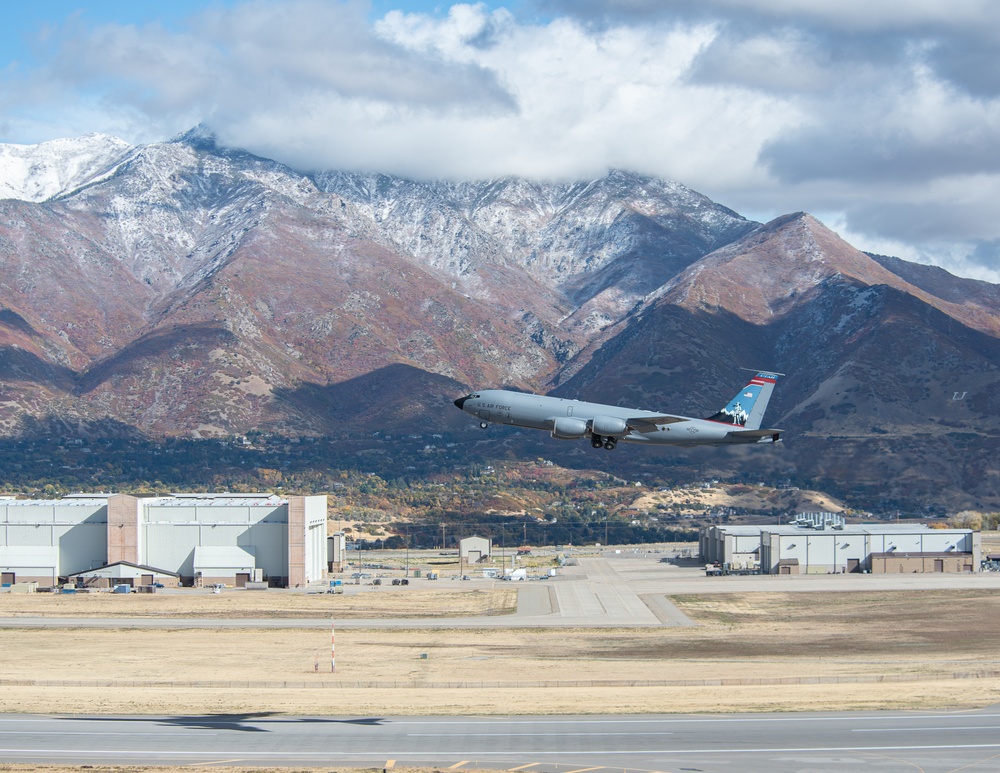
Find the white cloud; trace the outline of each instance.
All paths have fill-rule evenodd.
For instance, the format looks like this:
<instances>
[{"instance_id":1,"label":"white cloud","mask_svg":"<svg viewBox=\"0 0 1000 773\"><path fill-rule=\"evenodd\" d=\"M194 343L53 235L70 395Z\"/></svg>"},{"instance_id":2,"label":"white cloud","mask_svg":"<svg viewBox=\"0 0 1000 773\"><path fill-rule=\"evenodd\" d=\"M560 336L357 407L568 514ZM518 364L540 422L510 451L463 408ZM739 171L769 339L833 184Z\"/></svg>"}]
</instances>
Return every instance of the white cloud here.
<instances>
[{"instance_id":1,"label":"white cloud","mask_svg":"<svg viewBox=\"0 0 1000 773\"><path fill-rule=\"evenodd\" d=\"M305 0L278 3L259 0L227 8L216 8L194 18L185 33L172 32L155 25L141 27L109 25L61 36L59 47L48 66L32 80L84 91L99 89L114 106L141 109L152 120L175 122L195 110L222 130L264 113L285 113L287 131L294 136L300 114L308 114L317 101L331 105L350 103L439 111L468 110L503 112L514 107L491 73L475 66L412 53L375 35L362 4Z\"/></svg>"},{"instance_id":2,"label":"white cloud","mask_svg":"<svg viewBox=\"0 0 1000 773\"><path fill-rule=\"evenodd\" d=\"M464 168L466 176L512 173L546 177L572 177L600 172L612 165L681 179L690 185L723 185L755 173L757 151L785 124L798 121L794 109L777 97L760 98L744 89L692 83L686 77L694 61L718 33L714 26L674 24L592 30L570 19L556 19L544 25L517 25L505 11L489 14L482 7L461 6L442 21L419 15L390 14L377 26L378 32L402 47L474 63L494 73L516 101L519 110L490 125L474 127L483 141L476 155L464 159L451 151L437 161L453 174ZM470 126L439 127L447 134L464 134ZM444 149L463 147L449 142Z\"/></svg>"},{"instance_id":3,"label":"white cloud","mask_svg":"<svg viewBox=\"0 0 1000 773\"><path fill-rule=\"evenodd\" d=\"M806 21L831 29L854 31L871 31L905 29L910 30L928 27L1000 32L1000 23L993 0L876 0L731 0L536 0L537 5L562 13L592 19L641 21L685 14L701 16L708 14L722 15L740 20L754 19L783 22L791 19L799 23Z\"/></svg>"},{"instance_id":4,"label":"white cloud","mask_svg":"<svg viewBox=\"0 0 1000 773\"><path fill-rule=\"evenodd\" d=\"M930 25L965 28L970 27L1000 29L995 4L989 0L891 0L768 0L709 0L710 4L722 9L756 12L780 18L812 19L823 24L851 30L913 29Z\"/></svg>"}]
</instances>

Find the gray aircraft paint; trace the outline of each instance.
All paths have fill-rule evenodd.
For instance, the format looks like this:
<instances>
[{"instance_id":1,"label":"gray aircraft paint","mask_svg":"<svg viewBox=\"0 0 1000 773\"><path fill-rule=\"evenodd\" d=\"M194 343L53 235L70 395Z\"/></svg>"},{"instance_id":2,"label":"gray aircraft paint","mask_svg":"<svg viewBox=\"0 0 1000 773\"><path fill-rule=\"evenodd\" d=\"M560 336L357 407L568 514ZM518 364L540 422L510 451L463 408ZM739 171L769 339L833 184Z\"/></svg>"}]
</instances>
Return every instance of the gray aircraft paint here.
<instances>
[{"instance_id":1,"label":"gray aircraft paint","mask_svg":"<svg viewBox=\"0 0 1000 773\"><path fill-rule=\"evenodd\" d=\"M760 429L765 410L779 374L759 371L725 407L707 419L701 419L561 398L502 390L480 390L455 400L455 405L480 420L481 425L502 424L548 431L556 439L589 438L595 447L613 448L618 441L662 445L688 446L779 442L782 429Z\"/></svg>"}]
</instances>

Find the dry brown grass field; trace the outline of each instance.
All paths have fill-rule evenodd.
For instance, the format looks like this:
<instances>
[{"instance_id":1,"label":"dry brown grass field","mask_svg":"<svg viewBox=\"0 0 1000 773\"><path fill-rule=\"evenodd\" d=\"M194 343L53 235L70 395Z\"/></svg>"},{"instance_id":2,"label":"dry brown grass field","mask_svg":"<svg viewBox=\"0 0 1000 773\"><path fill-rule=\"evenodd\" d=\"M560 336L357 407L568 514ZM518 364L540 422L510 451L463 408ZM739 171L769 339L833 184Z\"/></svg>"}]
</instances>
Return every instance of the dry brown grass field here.
<instances>
[{"instance_id":1,"label":"dry brown grass field","mask_svg":"<svg viewBox=\"0 0 1000 773\"><path fill-rule=\"evenodd\" d=\"M454 617L511 614L516 608L516 590L509 587L500 589L460 591L389 587L363 587L347 586L345 594L265 592L230 590L217 594L201 591L179 591L150 594L115 594L104 592L77 594L0 594L0 617L72 617L91 618L114 617L167 618L171 617L236 619L241 618L381 618L423 618L443 616Z\"/></svg>"},{"instance_id":2,"label":"dry brown grass field","mask_svg":"<svg viewBox=\"0 0 1000 773\"><path fill-rule=\"evenodd\" d=\"M229 628L188 629L0 628L0 712L185 714L240 713L252 705L256 711L312 715L489 714L556 714L764 711L975 707L1000 701L1000 598L988 591L715 594L673 597L682 610L700 625L682 628L604 629L338 629L335 673L331 673L329 629ZM509 608L511 590L464 592L444 590L417 594L370 592L351 597L237 592L200 596L0 596L0 615L103 616L114 614L219 617L308 617L370 615L376 604L385 604L378 616L426 615L428 603L443 617Z\"/></svg>"}]
</instances>

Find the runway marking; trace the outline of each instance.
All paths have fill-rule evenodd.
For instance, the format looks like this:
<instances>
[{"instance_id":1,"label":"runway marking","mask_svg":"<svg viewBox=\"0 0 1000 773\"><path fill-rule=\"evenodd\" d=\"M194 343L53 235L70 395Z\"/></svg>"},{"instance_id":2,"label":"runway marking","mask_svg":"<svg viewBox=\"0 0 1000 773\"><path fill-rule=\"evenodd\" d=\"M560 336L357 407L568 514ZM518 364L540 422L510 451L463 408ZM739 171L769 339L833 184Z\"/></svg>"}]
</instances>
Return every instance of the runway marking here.
<instances>
[{"instance_id":1,"label":"runway marking","mask_svg":"<svg viewBox=\"0 0 1000 773\"><path fill-rule=\"evenodd\" d=\"M535 762L508 769L509 773L513 773L540 765L541 763Z\"/></svg>"},{"instance_id":2,"label":"runway marking","mask_svg":"<svg viewBox=\"0 0 1000 773\"><path fill-rule=\"evenodd\" d=\"M234 763L242 762L242 758L233 758L235 759L224 760L220 760L209 762L189 763L189 766L193 767L204 766L213 766L221 764Z\"/></svg>"},{"instance_id":3,"label":"runway marking","mask_svg":"<svg viewBox=\"0 0 1000 773\"><path fill-rule=\"evenodd\" d=\"M114 732L110 731L102 732L66 731L36 731L30 730L14 731L0 730L0 735L40 735L73 736L77 735L88 736L141 736L164 737L165 733L157 732ZM221 735L216 732L203 733L199 732L180 732L178 733L169 733L167 737L172 738L183 736L203 737Z\"/></svg>"},{"instance_id":4,"label":"runway marking","mask_svg":"<svg viewBox=\"0 0 1000 773\"><path fill-rule=\"evenodd\" d=\"M1000 749L1000 743L985 744L958 744L887 746L799 747L752 748L658 749L643 750L641 754L678 755L707 754L750 754L909 751ZM53 756L58 755L102 755L113 754L123 757L149 757L149 750L126 751L103 749L74 749L56 750L50 749L0 748L0 754ZM308 752L240 751L240 760L252 757L267 758L281 757L294 758L320 758L324 752ZM560 751L533 751L532 755L543 756L567 755L582 756L607 755L611 756L634 755L636 751L610 750L576 750L572 752ZM164 756L213 756L205 751L172 750L155 752ZM396 758L409 758L424 759L433 754L429 752L403 751L396 753ZM338 757L370 759L372 753L358 752L338 752ZM478 757L509 757L512 752L475 751ZM228 757L236 754L235 751L218 752L220 756ZM437 754L446 753L439 750Z\"/></svg>"},{"instance_id":5,"label":"runway marking","mask_svg":"<svg viewBox=\"0 0 1000 773\"><path fill-rule=\"evenodd\" d=\"M469 719L470 724L536 725L591 724L651 724L730 723L777 723L786 724L792 722L820 722L827 723L833 721L922 721L936 719L968 718L968 714L958 715L938 714L936 715L840 716L801 717L752 717L740 718L712 717L683 719L665 718L633 719L582 719L556 720L513 720ZM424 720L394 720L392 724L441 724L437 721ZM994 714L977 714L974 718L992 719L1000 718L1000 713Z\"/></svg>"},{"instance_id":6,"label":"runway marking","mask_svg":"<svg viewBox=\"0 0 1000 773\"><path fill-rule=\"evenodd\" d=\"M449 770L454 770L468 764L471 760L465 760L458 762L453 765L448 767Z\"/></svg>"},{"instance_id":7,"label":"runway marking","mask_svg":"<svg viewBox=\"0 0 1000 773\"><path fill-rule=\"evenodd\" d=\"M535 737L572 737L577 736L590 737L596 733L512 733L505 732L485 733L473 733L458 731L449 733L408 733L406 737L415 738L442 737L483 737L487 738L500 737L518 737L522 738ZM642 736L660 736L673 735L673 732L621 732L619 733L599 733L600 737L623 736L627 737Z\"/></svg>"},{"instance_id":8,"label":"runway marking","mask_svg":"<svg viewBox=\"0 0 1000 773\"><path fill-rule=\"evenodd\" d=\"M851 732L868 733L905 732L944 731L975 730L998 730L994 724L989 726L940 727L921 727L899 728L854 728Z\"/></svg>"},{"instance_id":9,"label":"runway marking","mask_svg":"<svg viewBox=\"0 0 1000 773\"><path fill-rule=\"evenodd\" d=\"M599 766L595 767L591 767L578 769L565 772L568 773L587 773L588 771L592 771L601 769L605 766Z\"/></svg>"}]
</instances>

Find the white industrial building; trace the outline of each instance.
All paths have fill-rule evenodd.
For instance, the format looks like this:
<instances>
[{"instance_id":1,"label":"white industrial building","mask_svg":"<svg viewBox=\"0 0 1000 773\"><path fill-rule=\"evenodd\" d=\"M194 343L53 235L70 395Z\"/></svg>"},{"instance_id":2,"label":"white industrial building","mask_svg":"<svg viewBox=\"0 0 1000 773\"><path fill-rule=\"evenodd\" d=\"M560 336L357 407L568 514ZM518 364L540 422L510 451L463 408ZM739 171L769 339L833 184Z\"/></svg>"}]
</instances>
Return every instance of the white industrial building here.
<instances>
[{"instance_id":1,"label":"white industrial building","mask_svg":"<svg viewBox=\"0 0 1000 773\"><path fill-rule=\"evenodd\" d=\"M326 496L291 496L282 498L271 494L178 494L161 497L139 497L121 494L74 495L55 501L0 499L0 569L4 584L32 581L53 586L61 578L123 562L137 566L155 567L178 575L184 584L243 584L247 581L266 579L273 585L296 586L323 578L326 568Z\"/></svg>"},{"instance_id":2,"label":"white industrial building","mask_svg":"<svg viewBox=\"0 0 1000 773\"><path fill-rule=\"evenodd\" d=\"M876 573L943 572L978 572L981 561L980 533L969 529L931 529L922 524L845 524L841 522L831 527L823 524L740 526L714 526L703 529L700 538L701 558L708 563L724 565L737 569L758 567L762 574L816 574L866 572Z\"/></svg>"},{"instance_id":3,"label":"white industrial building","mask_svg":"<svg viewBox=\"0 0 1000 773\"><path fill-rule=\"evenodd\" d=\"M13 498L0 498L0 580L4 586L24 582L35 582L47 586L56 584L60 576L99 567L108 563L107 495L90 496L75 495L58 500L20 500Z\"/></svg>"}]
</instances>

